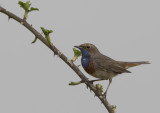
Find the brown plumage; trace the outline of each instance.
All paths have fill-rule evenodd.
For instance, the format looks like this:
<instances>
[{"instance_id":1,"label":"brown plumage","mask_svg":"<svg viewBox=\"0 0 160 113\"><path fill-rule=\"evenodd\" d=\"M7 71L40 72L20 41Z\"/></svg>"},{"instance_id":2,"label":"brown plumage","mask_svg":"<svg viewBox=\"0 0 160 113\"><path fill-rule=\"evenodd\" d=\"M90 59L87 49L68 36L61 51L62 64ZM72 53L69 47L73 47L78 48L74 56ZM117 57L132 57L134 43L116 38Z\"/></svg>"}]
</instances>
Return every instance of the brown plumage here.
<instances>
[{"instance_id":1,"label":"brown plumage","mask_svg":"<svg viewBox=\"0 0 160 113\"><path fill-rule=\"evenodd\" d=\"M106 56L100 53L96 46L92 44L88 43L84 44L79 45L81 46L74 46L80 49L82 53L82 61L81 59L82 65L83 67L86 72L92 76L97 77L95 78L100 78L102 80L109 80L109 84L106 91L105 92L105 96L106 94L108 89L111 83L113 77L117 76L118 74L127 73L132 73L126 69L131 67L136 66L143 64L148 64L150 63L145 61L139 62L125 62L113 60L113 59Z\"/></svg>"}]
</instances>

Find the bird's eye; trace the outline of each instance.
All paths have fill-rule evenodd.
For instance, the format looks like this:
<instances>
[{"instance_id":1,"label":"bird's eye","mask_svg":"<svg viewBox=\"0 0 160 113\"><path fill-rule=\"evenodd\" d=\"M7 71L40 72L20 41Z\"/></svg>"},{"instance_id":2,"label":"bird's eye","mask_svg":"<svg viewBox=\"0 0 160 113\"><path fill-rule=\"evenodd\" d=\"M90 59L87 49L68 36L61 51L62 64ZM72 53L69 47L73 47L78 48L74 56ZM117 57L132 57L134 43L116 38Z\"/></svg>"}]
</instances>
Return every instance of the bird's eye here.
<instances>
[{"instance_id":1,"label":"bird's eye","mask_svg":"<svg viewBox=\"0 0 160 113\"><path fill-rule=\"evenodd\" d=\"M85 46L89 49L91 47L89 46Z\"/></svg>"}]
</instances>

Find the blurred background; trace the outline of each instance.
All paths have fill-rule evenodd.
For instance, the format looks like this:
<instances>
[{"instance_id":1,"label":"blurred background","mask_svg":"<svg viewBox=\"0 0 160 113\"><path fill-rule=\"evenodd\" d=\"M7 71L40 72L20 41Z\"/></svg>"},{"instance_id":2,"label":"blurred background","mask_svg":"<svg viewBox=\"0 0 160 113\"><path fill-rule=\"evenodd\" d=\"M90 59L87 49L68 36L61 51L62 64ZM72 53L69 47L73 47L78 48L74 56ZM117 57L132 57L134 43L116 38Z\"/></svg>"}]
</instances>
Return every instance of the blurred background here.
<instances>
[{"instance_id":1,"label":"blurred background","mask_svg":"<svg viewBox=\"0 0 160 113\"><path fill-rule=\"evenodd\" d=\"M53 44L70 59L73 57L73 53L72 49L74 45L79 45L86 42L95 44L102 53L116 60L125 61L148 61L152 64L134 67L129 69L132 73L130 74L122 74L114 78L108 92L108 101L113 105L117 106L116 113L155 113L159 112L160 78L159 60L160 56L159 52L160 44L160 13L159 0L87 0L31 0L32 6L39 8L40 11L29 12L28 21L35 28L42 33L40 26L54 31L51 35ZM77 113L104 113L108 112L96 96L94 98L94 93L89 91L84 84L76 86L70 86L67 84L73 81L79 81L80 79L61 59L57 57L42 43L38 40L35 44L30 44L34 39L34 35L21 25L12 19L8 21L8 17L0 12L0 113L55 113L53 112L61 113L65 112L70 113L76 112ZM0 5L23 19L24 11L18 4L18 0L0 0ZM105 90L108 84L108 80L101 82L96 82L103 85ZM80 68L89 79L95 79L87 74L82 68L82 65ZM76 65L80 65L80 57L75 63Z\"/></svg>"}]
</instances>

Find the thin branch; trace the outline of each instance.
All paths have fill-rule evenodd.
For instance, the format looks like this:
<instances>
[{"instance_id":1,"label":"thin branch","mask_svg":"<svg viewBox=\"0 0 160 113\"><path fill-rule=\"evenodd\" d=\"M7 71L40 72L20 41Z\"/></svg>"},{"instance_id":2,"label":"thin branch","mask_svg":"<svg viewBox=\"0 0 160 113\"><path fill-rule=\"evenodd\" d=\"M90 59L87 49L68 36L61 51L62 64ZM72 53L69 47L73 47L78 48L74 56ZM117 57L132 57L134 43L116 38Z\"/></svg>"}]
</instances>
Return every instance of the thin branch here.
<instances>
[{"instance_id":1,"label":"thin branch","mask_svg":"<svg viewBox=\"0 0 160 113\"><path fill-rule=\"evenodd\" d=\"M114 109L113 111L113 106L109 104L109 103L105 97L101 95L103 94L97 90L95 86L91 83L89 81L85 76L73 62L69 59L62 53L52 44L53 45L49 45L47 40L35 29L32 26L32 25L20 18L14 14L8 11L2 7L0 5L0 12L1 12L7 15L8 17L13 19L20 23L35 35L35 37L36 37L40 40L49 48L54 52L54 54L58 55L67 65L68 63L68 67L69 65L75 72L85 83L95 94L100 100L106 108L107 109L109 113L115 113Z\"/></svg>"}]
</instances>

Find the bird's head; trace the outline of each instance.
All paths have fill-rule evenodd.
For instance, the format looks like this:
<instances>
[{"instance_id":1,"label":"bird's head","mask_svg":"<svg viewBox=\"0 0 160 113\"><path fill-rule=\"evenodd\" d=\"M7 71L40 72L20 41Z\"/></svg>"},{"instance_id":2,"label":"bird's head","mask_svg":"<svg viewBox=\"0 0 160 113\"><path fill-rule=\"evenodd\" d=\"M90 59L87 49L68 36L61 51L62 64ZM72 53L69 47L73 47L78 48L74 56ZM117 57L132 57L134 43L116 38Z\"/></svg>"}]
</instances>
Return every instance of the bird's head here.
<instances>
[{"instance_id":1,"label":"bird's head","mask_svg":"<svg viewBox=\"0 0 160 113\"><path fill-rule=\"evenodd\" d=\"M86 44L82 44L79 46L73 46L81 50L82 56L83 57L84 56L88 57L87 56L93 55L99 53L99 51L95 45L88 43L84 43Z\"/></svg>"}]
</instances>

